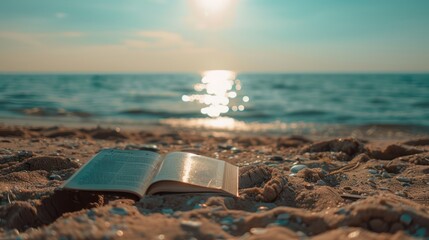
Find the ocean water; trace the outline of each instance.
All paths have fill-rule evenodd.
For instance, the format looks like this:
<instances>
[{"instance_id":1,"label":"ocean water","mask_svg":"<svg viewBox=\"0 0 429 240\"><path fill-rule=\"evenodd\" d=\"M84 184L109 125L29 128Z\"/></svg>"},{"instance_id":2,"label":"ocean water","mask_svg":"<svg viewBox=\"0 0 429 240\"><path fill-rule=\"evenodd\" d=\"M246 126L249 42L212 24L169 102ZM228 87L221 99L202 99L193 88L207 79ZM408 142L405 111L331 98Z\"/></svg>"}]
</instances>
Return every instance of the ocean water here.
<instances>
[{"instance_id":1,"label":"ocean water","mask_svg":"<svg viewBox=\"0 0 429 240\"><path fill-rule=\"evenodd\" d=\"M0 121L7 119L41 120L46 119L53 120L57 122L68 121L105 123L104 122L139 124L150 122L154 123L175 125L190 123L195 124L211 122L222 119L220 126L226 127L233 122L243 125L260 124L257 126L270 126L275 129L284 126L311 126L323 124L334 125L388 125L429 127L429 74L253 74L224 72L204 75L196 74L108 74L98 75L94 74L0 75Z\"/></svg>"}]
</instances>

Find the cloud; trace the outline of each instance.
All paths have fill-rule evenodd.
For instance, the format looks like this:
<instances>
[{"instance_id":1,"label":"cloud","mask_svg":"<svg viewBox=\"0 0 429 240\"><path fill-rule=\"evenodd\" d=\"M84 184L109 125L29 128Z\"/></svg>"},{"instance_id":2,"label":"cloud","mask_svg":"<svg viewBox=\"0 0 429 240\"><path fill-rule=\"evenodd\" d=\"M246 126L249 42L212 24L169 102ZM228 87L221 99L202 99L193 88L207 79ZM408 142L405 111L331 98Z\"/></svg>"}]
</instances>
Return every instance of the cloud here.
<instances>
[{"instance_id":1,"label":"cloud","mask_svg":"<svg viewBox=\"0 0 429 240\"><path fill-rule=\"evenodd\" d=\"M173 32L161 31L141 31L143 32L138 32L136 38L132 39L128 39L123 42L126 46L130 47L160 49L160 48L169 49L174 48L178 49L183 48L192 47L195 45L189 41L184 39L181 35Z\"/></svg>"},{"instance_id":2,"label":"cloud","mask_svg":"<svg viewBox=\"0 0 429 240\"><path fill-rule=\"evenodd\" d=\"M21 44L34 46L39 45L41 45L40 40L43 34L33 33L13 32L3 31L1 32L0 33L0 39L6 40L10 40Z\"/></svg>"},{"instance_id":3,"label":"cloud","mask_svg":"<svg viewBox=\"0 0 429 240\"><path fill-rule=\"evenodd\" d=\"M55 12L55 17L60 19L64 19L64 18L68 17L68 14L63 12L57 12L56 14Z\"/></svg>"},{"instance_id":4,"label":"cloud","mask_svg":"<svg viewBox=\"0 0 429 240\"><path fill-rule=\"evenodd\" d=\"M84 36L84 33L80 32L76 32L70 31L72 32L62 32L61 35L65 37L71 37L75 38L76 37L80 37Z\"/></svg>"},{"instance_id":5,"label":"cloud","mask_svg":"<svg viewBox=\"0 0 429 240\"><path fill-rule=\"evenodd\" d=\"M56 32L46 33L40 32L34 33L22 32L0 31L0 40L7 40L11 41L15 44L18 43L22 45L33 46L40 46L44 45L49 42L50 43L59 41L62 38L75 38L84 36L84 33L80 32Z\"/></svg>"}]
</instances>

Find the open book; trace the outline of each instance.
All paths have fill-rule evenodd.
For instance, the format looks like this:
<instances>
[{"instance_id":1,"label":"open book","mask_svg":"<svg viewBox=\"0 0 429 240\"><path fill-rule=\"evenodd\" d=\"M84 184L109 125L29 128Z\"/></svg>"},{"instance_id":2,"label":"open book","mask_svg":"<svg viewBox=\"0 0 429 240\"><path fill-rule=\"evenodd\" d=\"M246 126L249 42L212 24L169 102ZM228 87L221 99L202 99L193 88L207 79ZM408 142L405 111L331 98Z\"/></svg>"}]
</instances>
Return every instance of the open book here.
<instances>
[{"instance_id":1,"label":"open book","mask_svg":"<svg viewBox=\"0 0 429 240\"><path fill-rule=\"evenodd\" d=\"M223 161L190 153L178 152L173 152L163 156L154 152L137 150L125 150L107 149L101 151L90 160L63 184L63 189L119 192L125 192L135 194L141 198L145 195L149 195L164 192L210 192L225 193L238 196L238 167Z\"/></svg>"}]
</instances>

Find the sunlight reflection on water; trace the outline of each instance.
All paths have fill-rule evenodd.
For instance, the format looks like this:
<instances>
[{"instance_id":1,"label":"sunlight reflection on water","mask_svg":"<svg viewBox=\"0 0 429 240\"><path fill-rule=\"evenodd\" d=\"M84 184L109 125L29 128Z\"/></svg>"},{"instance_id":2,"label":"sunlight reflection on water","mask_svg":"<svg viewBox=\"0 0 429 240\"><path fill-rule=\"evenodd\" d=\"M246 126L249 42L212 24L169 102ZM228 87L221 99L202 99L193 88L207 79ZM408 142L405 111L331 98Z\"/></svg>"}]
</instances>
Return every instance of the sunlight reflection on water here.
<instances>
[{"instance_id":1,"label":"sunlight reflection on water","mask_svg":"<svg viewBox=\"0 0 429 240\"><path fill-rule=\"evenodd\" d=\"M245 107L242 103L249 102L250 99L247 95L240 98L238 93L242 88L242 84L240 80L236 79L236 72L225 70L212 70L203 72L201 82L194 85L194 90L198 93L191 95L182 95L182 101L187 102L197 102L204 105L201 109L201 113L210 117L219 117L223 114L226 114L230 109L233 111L244 111Z\"/></svg>"}]
</instances>

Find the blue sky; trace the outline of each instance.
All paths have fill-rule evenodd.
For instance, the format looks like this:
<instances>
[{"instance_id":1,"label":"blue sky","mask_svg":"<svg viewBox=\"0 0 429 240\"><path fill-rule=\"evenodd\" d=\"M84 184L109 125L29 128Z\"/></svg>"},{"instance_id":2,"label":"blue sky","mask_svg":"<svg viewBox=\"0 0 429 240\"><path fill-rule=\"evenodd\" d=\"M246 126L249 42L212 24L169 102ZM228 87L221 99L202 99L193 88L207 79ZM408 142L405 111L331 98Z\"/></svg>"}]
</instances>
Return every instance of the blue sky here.
<instances>
[{"instance_id":1,"label":"blue sky","mask_svg":"<svg viewBox=\"0 0 429 240\"><path fill-rule=\"evenodd\" d=\"M429 72L429 0L361 0L357 1L345 0L304 1L292 0L106 0L77 1L60 0L1 0L0 5L0 71L5 72L192 72L210 69L225 69L256 72ZM219 1L223 3L214 6L210 1Z\"/></svg>"}]
</instances>

